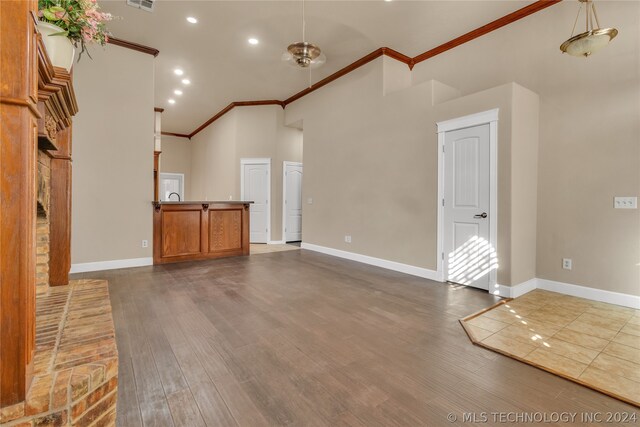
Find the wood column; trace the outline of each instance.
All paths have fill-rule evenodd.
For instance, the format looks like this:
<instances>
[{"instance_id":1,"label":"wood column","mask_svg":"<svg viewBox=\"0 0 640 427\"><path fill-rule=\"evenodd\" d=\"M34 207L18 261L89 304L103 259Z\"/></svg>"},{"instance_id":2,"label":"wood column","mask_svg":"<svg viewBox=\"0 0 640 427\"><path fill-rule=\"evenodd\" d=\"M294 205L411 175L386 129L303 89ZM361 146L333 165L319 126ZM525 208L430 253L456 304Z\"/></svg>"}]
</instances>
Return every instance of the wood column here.
<instances>
[{"instance_id":1,"label":"wood column","mask_svg":"<svg viewBox=\"0 0 640 427\"><path fill-rule=\"evenodd\" d=\"M50 224L49 285L54 286L67 285L69 281L69 273L71 266L70 252L71 248L71 185L72 169L71 152L72 128L68 127L58 132L56 140L59 149L52 153L51 163Z\"/></svg>"},{"instance_id":2,"label":"wood column","mask_svg":"<svg viewBox=\"0 0 640 427\"><path fill-rule=\"evenodd\" d=\"M0 224L0 408L24 400L30 382L35 336L36 215L37 143L37 120L40 115L37 108L37 69L35 12L38 4L32 0L18 1L0 1L0 73L2 80L0 87Z\"/></svg>"},{"instance_id":3,"label":"wood column","mask_svg":"<svg viewBox=\"0 0 640 427\"><path fill-rule=\"evenodd\" d=\"M159 176L160 172L159 170L159 166L161 151L154 151L153 175L154 183L153 182L154 187L154 201L159 201Z\"/></svg>"},{"instance_id":4,"label":"wood column","mask_svg":"<svg viewBox=\"0 0 640 427\"><path fill-rule=\"evenodd\" d=\"M53 123L54 147L48 150L48 154L51 158L50 199L49 219L50 225L49 286L67 285L69 281L69 273L71 265L71 204L72 190L71 186L72 160L72 117L77 113L78 108L72 83L72 75L63 68L55 67L51 64L40 36L36 40L38 48L38 99L42 103L46 121ZM45 129L40 130L45 133Z\"/></svg>"}]
</instances>

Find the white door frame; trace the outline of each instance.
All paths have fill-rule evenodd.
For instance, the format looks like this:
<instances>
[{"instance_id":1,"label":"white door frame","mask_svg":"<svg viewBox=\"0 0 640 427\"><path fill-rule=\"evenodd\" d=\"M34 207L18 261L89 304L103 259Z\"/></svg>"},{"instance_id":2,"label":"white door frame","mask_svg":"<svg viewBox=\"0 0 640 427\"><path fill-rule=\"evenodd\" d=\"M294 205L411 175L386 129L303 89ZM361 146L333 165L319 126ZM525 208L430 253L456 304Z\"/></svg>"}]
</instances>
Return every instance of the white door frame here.
<instances>
[{"instance_id":1,"label":"white door frame","mask_svg":"<svg viewBox=\"0 0 640 427\"><path fill-rule=\"evenodd\" d=\"M267 243L271 243L271 172L271 158L241 158L240 163L241 167L240 168L240 195L241 200L245 201L244 192L244 166L251 164L267 165L268 184L267 195Z\"/></svg>"},{"instance_id":2,"label":"white door frame","mask_svg":"<svg viewBox=\"0 0 640 427\"><path fill-rule=\"evenodd\" d=\"M283 171L282 178L283 176L282 210L282 243L286 243L286 232L285 234L286 226L286 183L286 170L287 166L298 166L303 167L303 163L299 162L283 161Z\"/></svg>"},{"instance_id":3,"label":"white door frame","mask_svg":"<svg viewBox=\"0 0 640 427\"><path fill-rule=\"evenodd\" d=\"M437 275L440 281L445 282L443 241L444 231L444 209L443 204L445 183L444 158L445 132L486 124L490 125L489 141L490 145L490 161L489 214L489 243L497 253L497 233L498 215L497 202L498 144L498 128L499 108L494 109L465 116L444 121L437 122L438 142L438 201L437 224ZM489 273L489 292L498 296L497 270L493 269Z\"/></svg>"},{"instance_id":4,"label":"white door frame","mask_svg":"<svg viewBox=\"0 0 640 427\"><path fill-rule=\"evenodd\" d=\"M182 173L160 172L159 176L159 180L162 181L163 177L170 178L180 178L181 184L180 193L181 201L184 201L185 196L184 187L184 182L185 178L183 173Z\"/></svg>"}]
</instances>

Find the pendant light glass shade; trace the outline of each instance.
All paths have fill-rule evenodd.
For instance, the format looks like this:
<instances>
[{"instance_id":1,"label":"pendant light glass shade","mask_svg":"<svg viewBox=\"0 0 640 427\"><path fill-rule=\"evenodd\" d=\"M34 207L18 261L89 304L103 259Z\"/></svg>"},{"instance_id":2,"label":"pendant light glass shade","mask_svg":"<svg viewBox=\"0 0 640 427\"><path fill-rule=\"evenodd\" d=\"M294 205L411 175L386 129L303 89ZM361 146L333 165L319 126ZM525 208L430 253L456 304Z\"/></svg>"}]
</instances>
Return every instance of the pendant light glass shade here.
<instances>
[{"instance_id":1,"label":"pendant light glass shade","mask_svg":"<svg viewBox=\"0 0 640 427\"><path fill-rule=\"evenodd\" d=\"M590 0L578 0L582 3L586 3L586 31L580 34L573 36L578 19L580 15L581 8L579 9L574 26L571 37L560 46L562 52L567 53L573 56L577 56L587 57L605 47L618 34L618 30L614 28L599 28L599 24L597 14L595 8L595 4Z\"/></svg>"},{"instance_id":2,"label":"pendant light glass shade","mask_svg":"<svg viewBox=\"0 0 640 427\"><path fill-rule=\"evenodd\" d=\"M564 52L574 56L582 56L587 57L603 48L617 35L618 31L614 28L606 28L586 32L573 37L563 43L560 48Z\"/></svg>"}]
</instances>

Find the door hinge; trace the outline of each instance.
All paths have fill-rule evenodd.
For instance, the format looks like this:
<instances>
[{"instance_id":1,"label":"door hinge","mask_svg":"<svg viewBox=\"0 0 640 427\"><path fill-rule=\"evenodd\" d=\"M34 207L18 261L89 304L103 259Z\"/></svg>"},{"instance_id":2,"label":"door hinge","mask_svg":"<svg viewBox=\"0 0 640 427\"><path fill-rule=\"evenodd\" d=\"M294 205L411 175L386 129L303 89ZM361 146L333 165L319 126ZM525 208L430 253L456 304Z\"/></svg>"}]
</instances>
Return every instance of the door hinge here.
<instances>
[{"instance_id":1,"label":"door hinge","mask_svg":"<svg viewBox=\"0 0 640 427\"><path fill-rule=\"evenodd\" d=\"M445 145L443 145L442 148L442 152L445 153Z\"/></svg>"},{"instance_id":2,"label":"door hinge","mask_svg":"<svg viewBox=\"0 0 640 427\"><path fill-rule=\"evenodd\" d=\"M445 200L443 197L442 201L442 205L444 208L445 204Z\"/></svg>"},{"instance_id":3,"label":"door hinge","mask_svg":"<svg viewBox=\"0 0 640 427\"><path fill-rule=\"evenodd\" d=\"M264 232L268 232L268 228L264 230L266 231Z\"/></svg>"},{"instance_id":4,"label":"door hinge","mask_svg":"<svg viewBox=\"0 0 640 427\"><path fill-rule=\"evenodd\" d=\"M441 254L441 258L444 262L444 252L442 252Z\"/></svg>"}]
</instances>

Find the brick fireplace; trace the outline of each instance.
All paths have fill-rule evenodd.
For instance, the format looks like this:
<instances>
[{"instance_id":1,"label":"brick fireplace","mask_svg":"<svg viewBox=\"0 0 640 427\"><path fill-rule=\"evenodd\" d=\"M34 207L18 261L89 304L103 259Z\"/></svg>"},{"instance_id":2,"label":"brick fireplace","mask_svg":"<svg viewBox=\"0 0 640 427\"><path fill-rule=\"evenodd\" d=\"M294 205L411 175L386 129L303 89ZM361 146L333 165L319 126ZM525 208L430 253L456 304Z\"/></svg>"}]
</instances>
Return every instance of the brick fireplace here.
<instances>
[{"instance_id":1,"label":"brick fireplace","mask_svg":"<svg viewBox=\"0 0 640 427\"><path fill-rule=\"evenodd\" d=\"M2 208L0 212L0 322L0 367L0 426L115 426L115 408L117 396L118 358L107 282L98 280L70 281L72 138L72 118L78 111L71 75L67 70L52 66L37 27L37 1L0 1L0 29L13 37L0 37L0 70L5 84L0 85L0 105L2 150L0 150Z\"/></svg>"},{"instance_id":2,"label":"brick fireplace","mask_svg":"<svg viewBox=\"0 0 640 427\"><path fill-rule=\"evenodd\" d=\"M36 295L40 295L46 292L49 286L50 234L49 212L50 208L51 176L51 158L42 150L38 150L37 180L38 184L37 203L36 253Z\"/></svg>"}]
</instances>

